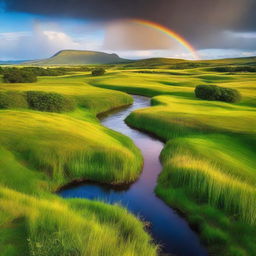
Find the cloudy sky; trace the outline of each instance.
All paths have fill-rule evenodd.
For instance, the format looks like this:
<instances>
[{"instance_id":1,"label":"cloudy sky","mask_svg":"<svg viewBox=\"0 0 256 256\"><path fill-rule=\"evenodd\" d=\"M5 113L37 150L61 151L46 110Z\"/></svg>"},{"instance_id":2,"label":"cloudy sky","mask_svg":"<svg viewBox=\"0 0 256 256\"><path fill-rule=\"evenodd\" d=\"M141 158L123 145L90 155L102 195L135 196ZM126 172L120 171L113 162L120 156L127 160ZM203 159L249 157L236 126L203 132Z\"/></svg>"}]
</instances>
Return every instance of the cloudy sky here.
<instances>
[{"instance_id":1,"label":"cloudy sky","mask_svg":"<svg viewBox=\"0 0 256 256\"><path fill-rule=\"evenodd\" d=\"M0 60L10 60L46 58L63 49L76 49L114 52L126 58L171 57L193 59L193 54L184 46L166 34L153 28L137 23L134 19L141 19L157 23L177 33L187 40L197 51L197 55L202 59L233 57L242 57L256 55L256 0L0 0Z\"/></svg>"}]
</instances>

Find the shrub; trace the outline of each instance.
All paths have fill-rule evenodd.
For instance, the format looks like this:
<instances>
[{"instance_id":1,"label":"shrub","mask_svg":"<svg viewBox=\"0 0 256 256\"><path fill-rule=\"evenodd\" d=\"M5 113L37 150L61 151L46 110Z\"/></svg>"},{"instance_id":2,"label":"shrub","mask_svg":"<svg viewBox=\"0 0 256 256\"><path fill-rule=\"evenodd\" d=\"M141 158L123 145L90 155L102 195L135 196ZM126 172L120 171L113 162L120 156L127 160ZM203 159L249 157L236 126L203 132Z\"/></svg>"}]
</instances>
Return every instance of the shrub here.
<instances>
[{"instance_id":1,"label":"shrub","mask_svg":"<svg viewBox=\"0 0 256 256\"><path fill-rule=\"evenodd\" d=\"M241 99L241 95L240 94L237 90L228 88L221 87L214 85L198 85L195 89L195 93L196 97L203 99L210 100L215 100L229 102L236 102L240 100Z\"/></svg>"},{"instance_id":2,"label":"shrub","mask_svg":"<svg viewBox=\"0 0 256 256\"><path fill-rule=\"evenodd\" d=\"M54 112L61 112L70 111L74 109L75 108L75 104L73 100L60 94L54 93L50 93L39 91L27 91L26 96L27 94L27 101L29 105L30 108L41 111Z\"/></svg>"},{"instance_id":3,"label":"shrub","mask_svg":"<svg viewBox=\"0 0 256 256\"><path fill-rule=\"evenodd\" d=\"M210 69L210 70L218 72L256 72L256 66L221 66L219 67L215 67Z\"/></svg>"},{"instance_id":4,"label":"shrub","mask_svg":"<svg viewBox=\"0 0 256 256\"><path fill-rule=\"evenodd\" d=\"M24 95L24 94L18 92L12 91L8 91L6 92L0 92L0 109L18 108L27 108L28 106L26 99Z\"/></svg>"},{"instance_id":5,"label":"shrub","mask_svg":"<svg viewBox=\"0 0 256 256\"><path fill-rule=\"evenodd\" d=\"M92 75L95 76L100 76L105 74L105 69L103 68L97 68L92 70Z\"/></svg>"},{"instance_id":6,"label":"shrub","mask_svg":"<svg viewBox=\"0 0 256 256\"><path fill-rule=\"evenodd\" d=\"M221 92L220 87L213 85L200 85L195 88L195 93L196 97L203 99L212 100L216 100L221 96Z\"/></svg>"},{"instance_id":7,"label":"shrub","mask_svg":"<svg viewBox=\"0 0 256 256\"><path fill-rule=\"evenodd\" d=\"M33 73L34 74L37 76L58 76L66 74L67 72L65 68L50 68L34 67L25 67L21 69L21 70Z\"/></svg>"},{"instance_id":8,"label":"shrub","mask_svg":"<svg viewBox=\"0 0 256 256\"><path fill-rule=\"evenodd\" d=\"M241 100L241 96L239 92L237 90L228 88L221 88L222 93L220 99L221 101L230 102L237 102Z\"/></svg>"},{"instance_id":9,"label":"shrub","mask_svg":"<svg viewBox=\"0 0 256 256\"><path fill-rule=\"evenodd\" d=\"M0 92L0 109L5 109L9 108L9 104L10 102L9 97L7 97L6 93L2 92Z\"/></svg>"},{"instance_id":10,"label":"shrub","mask_svg":"<svg viewBox=\"0 0 256 256\"><path fill-rule=\"evenodd\" d=\"M16 68L7 68L9 69L4 69L4 77L3 75L4 82L9 83L32 83L37 81L37 78L35 74L30 71L28 71Z\"/></svg>"}]
</instances>

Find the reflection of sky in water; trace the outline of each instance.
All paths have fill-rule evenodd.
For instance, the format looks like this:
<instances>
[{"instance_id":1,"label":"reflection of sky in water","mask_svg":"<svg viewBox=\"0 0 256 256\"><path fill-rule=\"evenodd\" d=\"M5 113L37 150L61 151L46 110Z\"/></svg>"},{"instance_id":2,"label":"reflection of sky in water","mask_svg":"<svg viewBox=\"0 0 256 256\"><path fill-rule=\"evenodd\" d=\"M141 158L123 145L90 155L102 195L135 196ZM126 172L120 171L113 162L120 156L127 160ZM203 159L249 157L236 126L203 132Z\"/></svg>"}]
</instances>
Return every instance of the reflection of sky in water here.
<instances>
[{"instance_id":1,"label":"reflection of sky in water","mask_svg":"<svg viewBox=\"0 0 256 256\"><path fill-rule=\"evenodd\" d=\"M72 188L66 189L60 193L64 198L75 197L81 198L94 199L110 203L119 203L127 208L136 215L151 223L151 231L156 242L164 246L165 253L172 253L179 256L202 256L207 255L205 249L201 246L197 236L190 228L186 222L173 210L155 196L154 191L156 184L157 177L161 170L161 165L158 158L163 147L163 143L149 136L128 127L123 121L128 114L135 109L149 106L149 100L144 97L134 96L135 100L134 105L124 110L110 114L102 119L102 124L117 131L119 131L133 139L136 144L142 151L144 158L144 164L143 171L138 181L131 185L129 189L121 191L114 190L108 186L98 186L94 184L80 185Z\"/></svg>"}]
</instances>

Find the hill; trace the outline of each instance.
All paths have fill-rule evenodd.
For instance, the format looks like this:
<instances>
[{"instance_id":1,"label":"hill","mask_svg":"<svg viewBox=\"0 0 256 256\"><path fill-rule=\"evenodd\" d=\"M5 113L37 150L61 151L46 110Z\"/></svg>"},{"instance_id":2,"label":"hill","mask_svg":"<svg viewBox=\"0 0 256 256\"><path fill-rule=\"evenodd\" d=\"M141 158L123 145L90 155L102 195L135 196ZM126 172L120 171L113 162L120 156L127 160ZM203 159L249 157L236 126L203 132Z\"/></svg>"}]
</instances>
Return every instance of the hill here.
<instances>
[{"instance_id":1,"label":"hill","mask_svg":"<svg viewBox=\"0 0 256 256\"><path fill-rule=\"evenodd\" d=\"M140 68L144 69L145 68L149 69L150 68L155 69L159 68L170 69L184 69L188 68L205 67L219 66L228 65L256 65L256 57L245 57L243 58L232 58L226 59L204 60L187 60L183 59L167 58L154 58L144 59L133 61L123 64L124 69L125 68Z\"/></svg>"},{"instance_id":2,"label":"hill","mask_svg":"<svg viewBox=\"0 0 256 256\"><path fill-rule=\"evenodd\" d=\"M48 59L26 62L22 64L37 65L73 65L94 64L113 64L125 62L128 60L120 58L117 54L110 54L102 52L91 51L75 50L62 50L57 53Z\"/></svg>"},{"instance_id":3,"label":"hill","mask_svg":"<svg viewBox=\"0 0 256 256\"><path fill-rule=\"evenodd\" d=\"M65 65L74 65L115 64L120 64L120 67L125 68L129 68L156 69L160 68L169 69L183 69L201 67L207 67L233 65L250 65L256 66L256 57L232 58L226 59L204 60L190 60L170 58L153 58L134 60L130 60L121 58L116 54L110 54L102 52L93 51L73 50L63 50L58 52L50 58L46 59L30 61L27 61L21 64L24 65Z\"/></svg>"}]
</instances>

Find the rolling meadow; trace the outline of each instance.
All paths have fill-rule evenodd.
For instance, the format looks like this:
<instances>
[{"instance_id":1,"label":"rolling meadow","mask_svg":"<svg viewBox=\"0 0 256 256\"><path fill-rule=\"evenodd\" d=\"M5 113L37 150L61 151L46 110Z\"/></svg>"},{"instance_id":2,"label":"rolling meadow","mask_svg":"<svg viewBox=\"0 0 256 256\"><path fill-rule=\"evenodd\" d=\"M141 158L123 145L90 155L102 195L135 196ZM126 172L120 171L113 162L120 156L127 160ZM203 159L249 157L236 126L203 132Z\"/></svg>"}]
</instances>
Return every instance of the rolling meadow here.
<instances>
[{"instance_id":1,"label":"rolling meadow","mask_svg":"<svg viewBox=\"0 0 256 256\"><path fill-rule=\"evenodd\" d=\"M145 230L145 224L119 205L111 205L101 202L82 199L62 199L54 194L59 188L73 181L92 181L111 184L128 184L136 181L139 177L143 163L143 158L139 150L129 138L102 126L98 120L97 115L115 108L132 104L133 100L129 93L151 97L151 107L137 110L126 117L126 122L132 127L154 135L166 143L160 157L163 167L154 193L185 217L207 246L210 255L237 256L252 256L256 254L256 150L256 73L241 69L224 71L216 67L231 66L242 67L252 65L248 60L241 59L213 61L203 61L193 64L175 60L171 62L156 59L145 61L107 66L106 75L93 77L89 71L74 71L64 75L39 77L36 83L8 83L0 82L0 100L7 95L17 103L0 110L0 250L3 256L20 256L20 250L26 255L47 256L114 255L135 256L140 255L151 256L158 254L158 246L153 243L150 236ZM26 99L28 91L59 94L72 101L73 107L68 111L48 112L31 109ZM202 84L216 85L238 90L242 96L241 101L236 103L203 100L195 97L194 90L196 86Z\"/></svg>"},{"instance_id":2,"label":"rolling meadow","mask_svg":"<svg viewBox=\"0 0 256 256\"><path fill-rule=\"evenodd\" d=\"M130 126L155 135L167 143L161 154L163 170L158 180L158 184L155 190L156 194L171 206L176 208L185 215L189 222L199 233L202 240L207 246L211 255L254 255L256 251L255 242L256 226L256 175L255 170L256 160L256 114L255 110L256 102L256 77L254 73L246 72L216 72L217 68L209 67L178 69L169 69L154 66L149 69L145 69L145 62L139 70L131 67L129 71L119 73L91 82L96 86L152 97L151 103L152 107L135 111L127 117L126 121ZM230 103L202 100L195 97L194 87L202 84L217 85L228 88L236 89L242 94L242 100L238 103ZM231 64L229 59L220 61L208 61L209 65L215 66Z\"/></svg>"},{"instance_id":3,"label":"rolling meadow","mask_svg":"<svg viewBox=\"0 0 256 256\"><path fill-rule=\"evenodd\" d=\"M130 139L100 125L96 115L107 110L132 103L132 97L123 93L92 87L84 82L87 74L77 74L70 76L40 78L36 84L9 84L1 83L1 92L12 95L12 99L16 99L17 105L0 111L1 124L0 129L1 138L0 171L1 182L0 187L0 213L1 217L0 244L1 255L9 256L20 255L49 255L156 255L157 247L150 242L151 238L144 230L144 224L118 205L111 206L101 202L75 199L65 200L53 194L56 190L72 181L88 180L114 184L123 183L129 183L137 179L140 173L143 160L141 154ZM24 93L31 89L35 91L60 93L73 99L77 106L73 111L61 113L46 112L30 110L24 102Z\"/></svg>"}]
</instances>

